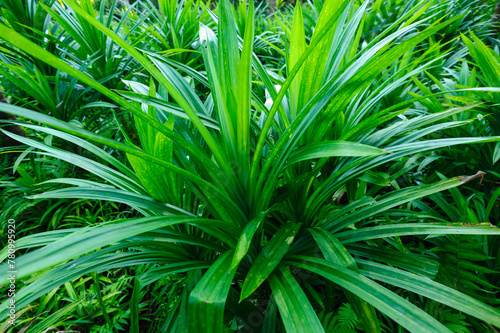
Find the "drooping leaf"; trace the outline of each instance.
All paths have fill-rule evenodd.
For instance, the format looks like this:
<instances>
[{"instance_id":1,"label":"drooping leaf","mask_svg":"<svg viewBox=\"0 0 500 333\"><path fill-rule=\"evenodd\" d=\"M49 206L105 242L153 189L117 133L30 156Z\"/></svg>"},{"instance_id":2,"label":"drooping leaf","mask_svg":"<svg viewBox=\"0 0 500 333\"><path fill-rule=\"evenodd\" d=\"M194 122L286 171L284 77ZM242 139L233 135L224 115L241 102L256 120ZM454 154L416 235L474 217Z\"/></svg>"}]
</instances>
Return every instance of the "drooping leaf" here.
<instances>
[{"instance_id":1,"label":"drooping leaf","mask_svg":"<svg viewBox=\"0 0 500 333\"><path fill-rule=\"evenodd\" d=\"M373 279L412 291L458 310L466 313L493 325L500 328L500 311L454 289L448 287L425 277L420 276L395 268L369 261L358 259L357 262L360 267L362 274Z\"/></svg>"},{"instance_id":2,"label":"drooping leaf","mask_svg":"<svg viewBox=\"0 0 500 333\"><path fill-rule=\"evenodd\" d=\"M342 156L373 156L388 153L382 149L354 142L340 141L324 141L322 142L318 142L301 147L294 151L291 155L288 163L291 164L311 159L327 157Z\"/></svg>"},{"instance_id":3,"label":"drooping leaf","mask_svg":"<svg viewBox=\"0 0 500 333\"><path fill-rule=\"evenodd\" d=\"M356 263L351 255L340 241L327 231L324 229L316 228L314 229L310 229L311 233L323 254L328 261L347 268L359 273L359 270ZM344 292L350 304L354 306L355 310L359 317L363 326L367 332L381 332L381 328L374 307L365 301L348 291Z\"/></svg>"},{"instance_id":4,"label":"drooping leaf","mask_svg":"<svg viewBox=\"0 0 500 333\"><path fill-rule=\"evenodd\" d=\"M371 280L353 271L322 259L312 258L300 256L287 259L282 263L289 264L312 271L348 290L376 308L410 331L415 333L423 331L441 333L451 331L438 321L411 303Z\"/></svg>"},{"instance_id":5,"label":"drooping leaf","mask_svg":"<svg viewBox=\"0 0 500 333\"><path fill-rule=\"evenodd\" d=\"M188 315L189 332L210 332L217 333L223 331L224 325L224 310L226 301L233 278L237 268L232 266L233 251L231 250L221 255L202 277L189 296Z\"/></svg>"},{"instance_id":6,"label":"drooping leaf","mask_svg":"<svg viewBox=\"0 0 500 333\"><path fill-rule=\"evenodd\" d=\"M252 294L267 278L278 265L287 252L302 224L296 224L291 222L282 226L273 236L269 242L264 247L253 263L246 277L242 288L240 300L244 300Z\"/></svg>"},{"instance_id":7,"label":"drooping leaf","mask_svg":"<svg viewBox=\"0 0 500 333\"><path fill-rule=\"evenodd\" d=\"M284 325L288 332L325 332L306 295L291 273L289 267L279 267L269 278L269 282Z\"/></svg>"}]
</instances>

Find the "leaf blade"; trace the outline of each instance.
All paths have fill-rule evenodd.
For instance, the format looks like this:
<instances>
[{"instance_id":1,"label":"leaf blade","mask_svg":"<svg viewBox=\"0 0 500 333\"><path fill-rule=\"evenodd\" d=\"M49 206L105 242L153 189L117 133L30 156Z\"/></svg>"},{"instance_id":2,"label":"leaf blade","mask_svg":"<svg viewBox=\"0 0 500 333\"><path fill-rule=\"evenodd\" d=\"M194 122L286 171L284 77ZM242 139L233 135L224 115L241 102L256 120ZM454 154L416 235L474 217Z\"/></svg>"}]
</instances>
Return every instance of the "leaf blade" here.
<instances>
[{"instance_id":1,"label":"leaf blade","mask_svg":"<svg viewBox=\"0 0 500 333\"><path fill-rule=\"evenodd\" d=\"M241 293L240 301L245 299L253 293L267 278L278 265L283 257L284 257L300 228L301 224L289 223L282 226L274 235L255 260L246 276Z\"/></svg>"}]
</instances>

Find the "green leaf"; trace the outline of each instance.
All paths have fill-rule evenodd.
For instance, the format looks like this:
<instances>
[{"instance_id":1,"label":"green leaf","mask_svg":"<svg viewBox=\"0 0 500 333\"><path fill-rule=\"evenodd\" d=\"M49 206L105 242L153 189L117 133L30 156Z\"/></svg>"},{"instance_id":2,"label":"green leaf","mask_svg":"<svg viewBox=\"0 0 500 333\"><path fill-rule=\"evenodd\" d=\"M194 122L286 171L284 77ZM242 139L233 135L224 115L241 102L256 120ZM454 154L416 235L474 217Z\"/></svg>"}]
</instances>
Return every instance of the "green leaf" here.
<instances>
[{"instance_id":1,"label":"green leaf","mask_svg":"<svg viewBox=\"0 0 500 333\"><path fill-rule=\"evenodd\" d=\"M307 46L305 38L304 21L302 10L302 3L297 3L294 10L291 34L290 37L290 48L287 66L288 72L291 72L297 62L305 51ZM290 92L289 96L291 113L291 119L293 120L300 109L298 104L301 90L302 77L305 69L304 65L297 73L290 87Z\"/></svg>"},{"instance_id":2,"label":"green leaf","mask_svg":"<svg viewBox=\"0 0 500 333\"><path fill-rule=\"evenodd\" d=\"M142 287L171 274L204 268L209 266L208 262L198 261L186 261L181 258L177 258L175 263L169 264L174 258L166 256L165 251L145 252L131 252L113 253L125 247L126 244L122 243L81 257L52 269L43 272L37 275L36 279L16 292L16 304L21 308L31 303L43 295L60 286L83 275L94 271L101 272L119 268L147 264L167 263L140 276ZM10 303L7 298L0 306L0 315L6 316Z\"/></svg>"},{"instance_id":3,"label":"green leaf","mask_svg":"<svg viewBox=\"0 0 500 333\"><path fill-rule=\"evenodd\" d=\"M495 164L500 158L500 142L497 142L495 145L492 158L492 164Z\"/></svg>"},{"instance_id":4,"label":"green leaf","mask_svg":"<svg viewBox=\"0 0 500 333\"><path fill-rule=\"evenodd\" d=\"M221 199L225 198L222 202L233 206L233 209L239 210L234 201L229 199L225 194L221 193L219 188L185 169L146 153L136 148L130 146L96 134L77 127L73 125L39 113L4 103L0 103L0 111L25 117L44 123L64 131L84 138L88 138L95 141L139 157L143 159L164 167L190 180L199 185L201 191L208 199L213 198L206 204L211 204L221 213L221 217L227 217L227 220L231 220L224 208L220 205ZM6 135L26 144L52 152L59 158L65 157L68 162L75 163L76 158L79 162L89 160L78 155L73 154L44 145L36 141L7 132ZM110 168L103 166L99 168L95 168L96 162L88 161L93 167L92 172L99 173L110 170L103 179L108 180L108 176L116 172ZM185 140L176 138L177 144ZM199 153L194 155L205 156L205 153ZM241 211L240 218L246 219ZM205 165L210 166L213 162L209 162Z\"/></svg>"},{"instance_id":5,"label":"green leaf","mask_svg":"<svg viewBox=\"0 0 500 333\"><path fill-rule=\"evenodd\" d=\"M64 318L71 315L75 308L79 306L84 300L77 300L66 305L54 312L49 314L47 317L42 320L36 322L36 324L31 328L30 332L42 332L46 331L50 329L59 323Z\"/></svg>"},{"instance_id":6,"label":"green leaf","mask_svg":"<svg viewBox=\"0 0 500 333\"><path fill-rule=\"evenodd\" d=\"M273 97L273 105L262 128L263 135L260 135L256 147L251 168L251 183L256 183L258 170L260 167L261 158L267 135L273 123L275 115L281 105L282 100L299 71L306 62L309 57L315 50L329 33L332 25L336 22L349 3L349 1L344 1L339 9L332 14L323 28L319 31L315 31L315 39L310 44L295 65L276 97Z\"/></svg>"},{"instance_id":7,"label":"green leaf","mask_svg":"<svg viewBox=\"0 0 500 333\"><path fill-rule=\"evenodd\" d=\"M232 263L233 251L231 250L221 255L211 267L206 272L190 294L188 306L188 323L190 332L199 332L216 333L223 332L225 327L224 318L224 309L226 301L236 269L236 267L232 267Z\"/></svg>"},{"instance_id":8,"label":"green leaf","mask_svg":"<svg viewBox=\"0 0 500 333\"><path fill-rule=\"evenodd\" d=\"M356 263L351 255L339 240L325 229L316 228L314 229L309 229L320 249L327 260L333 263L350 269L358 273L360 273ZM344 291L349 302L354 308L366 332L381 332L381 328L374 308L365 301L348 291Z\"/></svg>"},{"instance_id":9,"label":"green leaf","mask_svg":"<svg viewBox=\"0 0 500 333\"><path fill-rule=\"evenodd\" d=\"M250 121L252 113L251 107L252 97L252 61L254 38L255 23L254 12L254 1L249 1L248 11L246 19L246 24L240 62L237 68L237 90L238 102L236 106L237 110L237 121L236 132L237 150L238 164L240 167L240 179L247 189L250 175ZM244 2L240 3L241 8L246 7Z\"/></svg>"},{"instance_id":10,"label":"green leaf","mask_svg":"<svg viewBox=\"0 0 500 333\"><path fill-rule=\"evenodd\" d=\"M458 291L434 281L426 277L420 276L395 268L369 261L356 259L362 274L375 280L414 292L461 311L500 328L500 311Z\"/></svg>"},{"instance_id":11,"label":"green leaf","mask_svg":"<svg viewBox=\"0 0 500 333\"><path fill-rule=\"evenodd\" d=\"M335 232L340 230L347 226L394 207L431 194L439 192L462 185L466 182L479 177L481 173L477 173L476 175L468 177L456 177L441 181L432 184L420 186L410 187L395 191L383 196L375 203L360 209L353 213L347 214L341 217L339 216L333 216L328 218L323 224L324 228Z\"/></svg>"},{"instance_id":12,"label":"green leaf","mask_svg":"<svg viewBox=\"0 0 500 333\"><path fill-rule=\"evenodd\" d=\"M325 229L317 228L309 229L314 239L318 245L322 253L328 261L342 266L353 270L354 271L359 272L359 270L356 263L350 254L342 243L333 235Z\"/></svg>"},{"instance_id":13,"label":"green leaf","mask_svg":"<svg viewBox=\"0 0 500 333\"><path fill-rule=\"evenodd\" d=\"M262 212L255 218L248 223L241 234L238 240L235 251L232 263L232 268L238 265L240 261L244 258L247 253L249 249L254 235L265 218L267 212Z\"/></svg>"},{"instance_id":14,"label":"green leaf","mask_svg":"<svg viewBox=\"0 0 500 333\"><path fill-rule=\"evenodd\" d=\"M192 217L174 216L161 216L159 217L154 217L124 220L119 222L107 223L101 226L98 226L80 229L69 235L40 249L19 257L16 262L17 270L17 278L21 279L37 272L62 263L94 250L143 233L171 225L194 222L199 223L208 223L212 220L197 219ZM8 285L7 276L7 263L3 263L0 267L2 270L0 273L0 286Z\"/></svg>"},{"instance_id":15,"label":"green leaf","mask_svg":"<svg viewBox=\"0 0 500 333\"><path fill-rule=\"evenodd\" d=\"M397 250L393 250L389 248L366 245L367 244L354 244L350 243L347 247L350 254L355 256L362 257L375 261L381 262L420 275L425 276L431 279L435 279L437 275L440 265L438 261L430 257L419 254L415 254L408 252L402 252Z\"/></svg>"},{"instance_id":16,"label":"green leaf","mask_svg":"<svg viewBox=\"0 0 500 333\"><path fill-rule=\"evenodd\" d=\"M155 107L158 110L164 111L182 118L189 120L189 118L182 108L174 104L159 98L146 95L135 92L119 91L120 95L128 98L131 100L139 102L149 106ZM221 130L217 121L204 114L197 113L201 120L204 125L208 127L217 130ZM131 82L130 86L140 85L136 82Z\"/></svg>"},{"instance_id":17,"label":"green leaf","mask_svg":"<svg viewBox=\"0 0 500 333\"><path fill-rule=\"evenodd\" d=\"M169 204L164 204L155 200L151 197L127 191L112 188L91 186L93 187L83 187L81 186L45 192L27 198L31 199L58 198L78 198L94 200L103 200L123 203L135 208L143 212L152 212L157 214L155 215L172 215L170 214L192 216L193 214Z\"/></svg>"},{"instance_id":18,"label":"green leaf","mask_svg":"<svg viewBox=\"0 0 500 333\"><path fill-rule=\"evenodd\" d=\"M177 72L173 70L164 63L153 56L151 58L155 65L142 55L131 45L83 10L73 0L67 0L68 5L79 15L108 36L142 64L169 92L187 114L205 139L212 151L221 168L231 175L233 171L229 167L221 149L197 115L197 113L205 113L205 108L197 96ZM50 65L63 71L85 83L102 93L128 110L132 111L134 115L149 122L151 126L168 136L172 137L172 132L165 129L162 124L154 120L148 115L132 105L126 100L83 73L79 71L49 52L41 48L11 29L0 23L0 36L8 42ZM111 140L107 139L109 146L116 146ZM100 136L93 134L93 140ZM186 170L178 170L179 173ZM179 136L175 139L180 140ZM74 134L84 131L78 131Z\"/></svg>"},{"instance_id":19,"label":"green leaf","mask_svg":"<svg viewBox=\"0 0 500 333\"><path fill-rule=\"evenodd\" d=\"M287 332L322 333L324 329L307 297L288 267L279 267L269 278L269 282L284 325Z\"/></svg>"},{"instance_id":20,"label":"green leaf","mask_svg":"<svg viewBox=\"0 0 500 333\"><path fill-rule=\"evenodd\" d=\"M288 162L289 165L295 163L306 160L318 158L340 156L373 156L388 153L385 150L375 147L354 142L340 141L325 141L321 142L315 142L299 148L292 153Z\"/></svg>"},{"instance_id":21,"label":"green leaf","mask_svg":"<svg viewBox=\"0 0 500 333\"><path fill-rule=\"evenodd\" d=\"M269 242L262 250L253 263L247 275L242 288L240 301L245 299L251 295L268 277L280 262L287 252L300 228L301 224L296 224L291 222L282 226L273 236Z\"/></svg>"},{"instance_id":22,"label":"green leaf","mask_svg":"<svg viewBox=\"0 0 500 333\"><path fill-rule=\"evenodd\" d=\"M345 244L355 242L387 237L404 236L409 235L413 236L420 235L445 235L449 234L466 235L500 235L500 228L494 226L488 223L470 224L472 223L403 223L405 224L384 225L372 227L367 227L359 229L337 233L336 235L341 242Z\"/></svg>"},{"instance_id":23,"label":"green leaf","mask_svg":"<svg viewBox=\"0 0 500 333\"><path fill-rule=\"evenodd\" d=\"M464 43L469 50L471 55L481 69L482 73L486 76L489 86L494 87L500 87L500 66L498 60L495 56L493 50L489 48L477 37L471 32L470 33L474 43L468 38L461 33L461 38Z\"/></svg>"},{"instance_id":24,"label":"green leaf","mask_svg":"<svg viewBox=\"0 0 500 333\"><path fill-rule=\"evenodd\" d=\"M312 258L304 256L295 256L287 259L283 263L306 269L318 274L351 292L367 302L411 332L419 333L420 332L451 333L445 326L419 308L375 282L353 271L322 259Z\"/></svg>"},{"instance_id":25,"label":"green leaf","mask_svg":"<svg viewBox=\"0 0 500 333\"><path fill-rule=\"evenodd\" d=\"M134 279L134 285L133 290L129 304L130 311L131 317L130 329L130 333L140 333L139 322L139 306L141 298L141 290L142 288L140 280L136 276Z\"/></svg>"}]
</instances>

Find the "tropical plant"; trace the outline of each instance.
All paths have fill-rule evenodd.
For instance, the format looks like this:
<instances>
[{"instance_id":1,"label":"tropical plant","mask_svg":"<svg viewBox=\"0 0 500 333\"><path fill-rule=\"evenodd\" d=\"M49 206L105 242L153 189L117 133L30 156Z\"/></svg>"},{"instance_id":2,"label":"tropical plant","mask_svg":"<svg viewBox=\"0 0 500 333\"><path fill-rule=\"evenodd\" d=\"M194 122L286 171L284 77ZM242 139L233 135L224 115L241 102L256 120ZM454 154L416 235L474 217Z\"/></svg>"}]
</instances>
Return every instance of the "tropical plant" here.
<instances>
[{"instance_id":1,"label":"tropical plant","mask_svg":"<svg viewBox=\"0 0 500 333\"><path fill-rule=\"evenodd\" d=\"M334 312L347 301L358 319L345 319L347 328L376 332L398 327L414 332L450 332L453 328L447 323L460 323L460 318L434 317L398 293L409 293L430 299L500 328L500 311L436 280L440 263L424 251L409 251L404 240L439 235L499 235L500 230L486 223L449 222L407 208L416 200L462 185L484 175L459 176L428 184L396 182L405 171L383 176L389 164L450 146L500 141L500 136L480 137L428 138L438 132L469 123L450 118L476 108L476 104L430 112L416 104L430 96L391 98L393 91L407 91L414 78L435 63L424 55L409 66L399 66L410 58L407 52L454 23L455 18L430 22L423 15L432 3L426 1L410 8L370 40L363 40L360 25L369 2L357 6L353 1L325 0L310 40L306 40L302 5L296 4L286 43L284 76L270 74L253 52L254 30L254 4L249 2L243 35L239 35L234 11L228 0L219 2L216 33L204 24L199 25L199 48L205 64L205 73L147 50L136 49L101 17L96 19L85 3L65 0L82 24L90 27L141 68L141 75L123 78L129 90L113 90L0 23L0 36L11 46L75 78L133 116L135 134L120 124L123 142L42 113L13 105L0 104L0 111L30 120L22 124L32 131L66 141L86 151L86 156L61 149L51 143L5 133L31 147L32 152L71 163L100 179L56 178L51 181L65 187L35 195L35 199L89 199L124 203L141 213L144 217L104 222L96 225L44 232L24 237L15 246L24 253L16 261L17 279L30 281L16 292L19 315L34 301L90 273L99 296L100 284L95 272L152 264L145 272L137 271L130 303L129 332L139 332L143 324L140 319L141 290L175 276L180 282L168 304L170 313L155 330L165 332L222 332L226 331L297 332L324 332L330 323L324 314ZM38 323L37 330L79 307L82 303L74 302ZM6 263L0 266L0 285L6 286ZM127 161L119 160L110 149L126 153ZM0 305L1 316L7 313L8 299ZM387 73L394 69L394 80L385 80ZM208 92L199 94L199 86L205 86Z\"/></svg>"}]
</instances>

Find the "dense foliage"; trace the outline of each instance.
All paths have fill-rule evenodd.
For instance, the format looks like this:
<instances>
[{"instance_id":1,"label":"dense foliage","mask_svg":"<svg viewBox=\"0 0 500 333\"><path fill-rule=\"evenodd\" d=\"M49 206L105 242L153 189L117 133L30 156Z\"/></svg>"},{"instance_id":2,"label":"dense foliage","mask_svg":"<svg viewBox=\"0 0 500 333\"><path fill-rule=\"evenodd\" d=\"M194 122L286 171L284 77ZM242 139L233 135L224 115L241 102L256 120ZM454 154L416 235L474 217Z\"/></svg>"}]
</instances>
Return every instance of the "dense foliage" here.
<instances>
[{"instance_id":1,"label":"dense foliage","mask_svg":"<svg viewBox=\"0 0 500 333\"><path fill-rule=\"evenodd\" d=\"M190 0L129 1L115 0L0 0L0 139L2 243L0 273L0 287L9 288L9 221L15 221L16 321L9 320L11 296L0 301L0 328L7 332L353 332L497 332L500 328L500 187L500 62L496 2L485 0L318 0L300 3L205 2Z\"/></svg>"}]
</instances>

